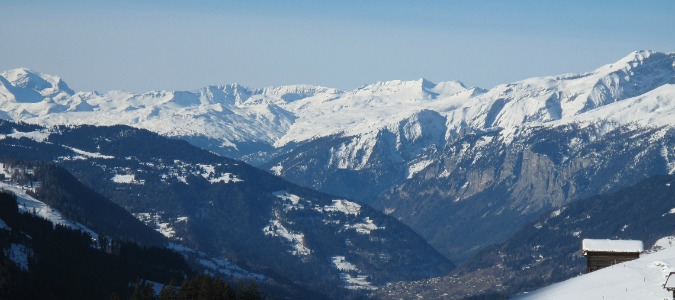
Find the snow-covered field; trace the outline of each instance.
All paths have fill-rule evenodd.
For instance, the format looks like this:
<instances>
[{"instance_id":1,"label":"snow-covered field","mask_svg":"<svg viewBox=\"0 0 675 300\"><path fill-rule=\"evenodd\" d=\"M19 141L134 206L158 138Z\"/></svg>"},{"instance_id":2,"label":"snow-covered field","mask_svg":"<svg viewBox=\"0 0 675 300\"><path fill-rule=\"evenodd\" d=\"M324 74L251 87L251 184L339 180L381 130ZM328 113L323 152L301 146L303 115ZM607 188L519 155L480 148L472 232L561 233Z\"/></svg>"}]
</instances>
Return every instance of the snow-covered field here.
<instances>
[{"instance_id":1,"label":"snow-covered field","mask_svg":"<svg viewBox=\"0 0 675 300\"><path fill-rule=\"evenodd\" d=\"M343 213L347 215L352 215L356 216L359 214L361 207L359 204L350 201L344 200L332 200L332 205L323 206L323 210L329 212L339 212Z\"/></svg>"},{"instance_id":2,"label":"snow-covered field","mask_svg":"<svg viewBox=\"0 0 675 300\"><path fill-rule=\"evenodd\" d=\"M655 253L647 254L636 260L616 265L587 274L582 275L517 297L522 300L547 299L551 300L562 299L633 299L647 300L652 299L656 300L671 299L673 294L661 288L670 272L675 272L675 247L670 247ZM672 239L664 238L657 243L664 247L672 246Z\"/></svg>"},{"instance_id":3,"label":"snow-covered field","mask_svg":"<svg viewBox=\"0 0 675 300\"><path fill-rule=\"evenodd\" d=\"M361 272L355 265L351 263L346 260L345 256L335 256L331 257L331 261L336 269L341 272L340 277L344 284L345 288L355 290L373 290L377 289L369 280L368 276L361 274Z\"/></svg>"},{"instance_id":4,"label":"snow-covered field","mask_svg":"<svg viewBox=\"0 0 675 300\"><path fill-rule=\"evenodd\" d=\"M294 255L306 256L312 253L312 250L305 245L304 234L300 232L296 232L288 229L284 226L280 220L276 219L277 220L270 220L269 225L263 228L264 235L280 237L286 240L291 246L292 250L288 251Z\"/></svg>"},{"instance_id":5,"label":"snow-covered field","mask_svg":"<svg viewBox=\"0 0 675 300\"><path fill-rule=\"evenodd\" d=\"M346 224L345 227L347 229L354 229L357 233L362 234L371 234L372 230L384 229L384 227L380 227L375 224L373 220L372 221L369 217L365 217L367 218L364 218L362 223Z\"/></svg>"}]
</instances>

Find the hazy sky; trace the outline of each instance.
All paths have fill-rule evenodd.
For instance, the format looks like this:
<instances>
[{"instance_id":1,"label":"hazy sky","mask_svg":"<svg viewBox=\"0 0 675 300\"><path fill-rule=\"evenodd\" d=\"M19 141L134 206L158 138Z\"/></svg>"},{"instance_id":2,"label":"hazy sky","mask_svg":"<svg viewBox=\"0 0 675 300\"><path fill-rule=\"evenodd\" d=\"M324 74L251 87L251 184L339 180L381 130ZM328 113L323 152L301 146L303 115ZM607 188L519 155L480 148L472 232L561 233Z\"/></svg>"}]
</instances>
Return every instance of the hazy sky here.
<instances>
[{"instance_id":1,"label":"hazy sky","mask_svg":"<svg viewBox=\"0 0 675 300\"><path fill-rule=\"evenodd\" d=\"M372 82L396 79L410 80L423 77L433 81L459 80L470 86L489 87L535 76L590 71L604 64L613 62L635 50L646 49L669 52L675 51L675 0L639 1L542 0L508 1L449 1L349 0L319 1L302 0L176 1L167 0L103 1L11 1L0 0L0 71L24 66L40 72L61 76L75 90L100 90L120 89L138 92L158 89L189 90L212 84L239 83L252 87L307 83L350 90Z\"/></svg>"}]
</instances>

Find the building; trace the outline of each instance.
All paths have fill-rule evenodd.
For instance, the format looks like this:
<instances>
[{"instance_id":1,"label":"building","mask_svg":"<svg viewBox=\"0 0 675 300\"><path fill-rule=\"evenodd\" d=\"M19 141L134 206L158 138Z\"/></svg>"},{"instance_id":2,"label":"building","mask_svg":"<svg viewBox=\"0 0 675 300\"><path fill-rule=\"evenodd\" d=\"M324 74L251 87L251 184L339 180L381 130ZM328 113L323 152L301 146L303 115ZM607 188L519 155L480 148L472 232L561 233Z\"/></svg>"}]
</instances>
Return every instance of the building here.
<instances>
[{"instance_id":1,"label":"building","mask_svg":"<svg viewBox=\"0 0 675 300\"><path fill-rule=\"evenodd\" d=\"M639 258L640 254L643 250L643 242L638 240L612 240L590 239L584 239L582 242L582 247L583 255L587 257L587 273L591 272L616 264L633 260Z\"/></svg>"},{"instance_id":2,"label":"building","mask_svg":"<svg viewBox=\"0 0 675 300\"><path fill-rule=\"evenodd\" d=\"M666 281L663 285L663 288L673 293L673 299L675 299L675 272L670 272L669 276L667 277Z\"/></svg>"}]
</instances>

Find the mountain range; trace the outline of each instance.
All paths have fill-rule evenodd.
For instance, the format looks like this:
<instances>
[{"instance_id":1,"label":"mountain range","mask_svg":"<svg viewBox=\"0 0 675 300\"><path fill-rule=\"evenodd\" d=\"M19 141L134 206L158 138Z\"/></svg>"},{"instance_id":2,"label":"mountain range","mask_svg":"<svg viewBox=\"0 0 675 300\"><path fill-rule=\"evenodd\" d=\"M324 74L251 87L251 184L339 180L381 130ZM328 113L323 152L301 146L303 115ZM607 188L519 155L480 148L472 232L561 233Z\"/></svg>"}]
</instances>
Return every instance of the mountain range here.
<instances>
[{"instance_id":1,"label":"mountain range","mask_svg":"<svg viewBox=\"0 0 675 300\"><path fill-rule=\"evenodd\" d=\"M128 125L153 131L167 136L180 137L205 145L207 149L236 158L249 158L251 162L271 160L274 156L259 157L253 154L281 148L290 144L299 144L322 137L335 136L368 138L386 130L395 134L400 148L407 142L415 142L428 132L418 119L420 112L430 110L440 114L444 128L434 129L441 139L449 140L465 129L513 128L525 125L573 119L590 119L577 116L615 102L647 94L649 99L660 98L672 92L674 54L648 51L636 51L616 62L586 73L533 78L484 90L479 88L469 88L457 81L433 83L426 80L377 82L349 92L317 86L300 85L252 89L236 84L209 86L193 91L155 91L137 94L122 91L96 92L74 92L61 78L24 69L16 69L0 73L0 109L6 113L3 118L43 124ZM651 100L630 99L630 104L591 114L594 122L600 119L622 123L638 120L645 122L667 122L667 99ZM342 168L361 169L367 162L370 143L364 141L354 150L367 152L356 157L335 156L345 161L336 164ZM614 113L637 109L643 107L649 118L638 116L627 120Z\"/></svg>"},{"instance_id":2,"label":"mountain range","mask_svg":"<svg viewBox=\"0 0 675 300\"><path fill-rule=\"evenodd\" d=\"M296 278L298 262L277 265L273 272L287 269L294 283L302 282L317 290L339 281L343 287L362 290L396 280L413 280L448 272L454 265L434 252L407 227L392 224L406 223L444 256L456 262L466 261L491 245L503 243L532 221L556 208L600 194L611 193L656 175L675 173L675 54L642 50L586 73L531 78L487 89L468 87L457 81L435 83L425 80L379 82L348 91L316 86L300 85L254 89L235 84L209 86L193 91L154 91L140 94L121 91L75 92L59 77L19 68L0 73L0 118L26 123L11 125L4 141L13 141L6 153L29 159L55 161L87 185L151 224L207 253L234 260L258 270L271 264L262 253L254 260L239 258L242 248L229 242L215 243L196 232L211 232L213 226L190 227L194 222L181 223L181 218L192 220L225 218L217 232L231 234L233 242L249 234L231 230L251 220L228 212L246 210L249 217L260 217L250 231L285 240L289 249L274 245L275 253L285 253L291 262L309 252L317 257L316 269ZM328 254L303 245L318 218L330 232L378 232L380 227L396 229L369 242L388 241L388 254ZM424 268L406 278L379 278L370 271L381 268L374 256L387 260L400 247L426 249L399 262L407 266L424 261ZM221 215L211 216L210 202L186 200L220 198L233 193L241 198L234 207L226 205L217 210ZM185 141L213 153L201 152L173 139L163 139L147 131L111 125L127 125ZM344 242L348 253L353 239L342 236L328 243L331 247ZM404 231L411 244L399 245L394 237ZM333 274L327 282L309 277L326 272ZM51 157L17 148L47 149ZM261 200L264 208L248 206L251 198ZM243 162L262 168L271 174L264 175ZM170 184L171 193L161 189L162 184ZM280 181L271 175L279 176L295 184Z\"/></svg>"}]
</instances>

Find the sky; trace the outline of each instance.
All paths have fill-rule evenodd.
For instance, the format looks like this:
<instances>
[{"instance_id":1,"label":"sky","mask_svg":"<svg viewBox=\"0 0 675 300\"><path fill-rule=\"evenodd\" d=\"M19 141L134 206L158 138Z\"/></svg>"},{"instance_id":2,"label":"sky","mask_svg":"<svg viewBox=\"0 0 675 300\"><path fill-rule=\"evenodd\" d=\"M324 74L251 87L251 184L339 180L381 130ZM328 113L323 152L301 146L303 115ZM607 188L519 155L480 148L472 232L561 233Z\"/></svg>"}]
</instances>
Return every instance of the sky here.
<instances>
[{"instance_id":1,"label":"sky","mask_svg":"<svg viewBox=\"0 0 675 300\"><path fill-rule=\"evenodd\" d=\"M311 84L350 90L379 81L427 79L434 82L458 80L468 85L486 88L531 77L586 72L615 61L636 50L646 49L675 53L675 0L634 1L606 0L437 1L369 0L312 1L308 0L262 1L195 0L191 1L163 0L101 0L97 1L67 0L54 1L42 0L13 1L0 0L0 71L22 67L62 77L72 89L79 91L106 91L116 89L138 92L153 90L193 90L204 86L237 83L254 88L294 84Z\"/></svg>"}]
</instances>

